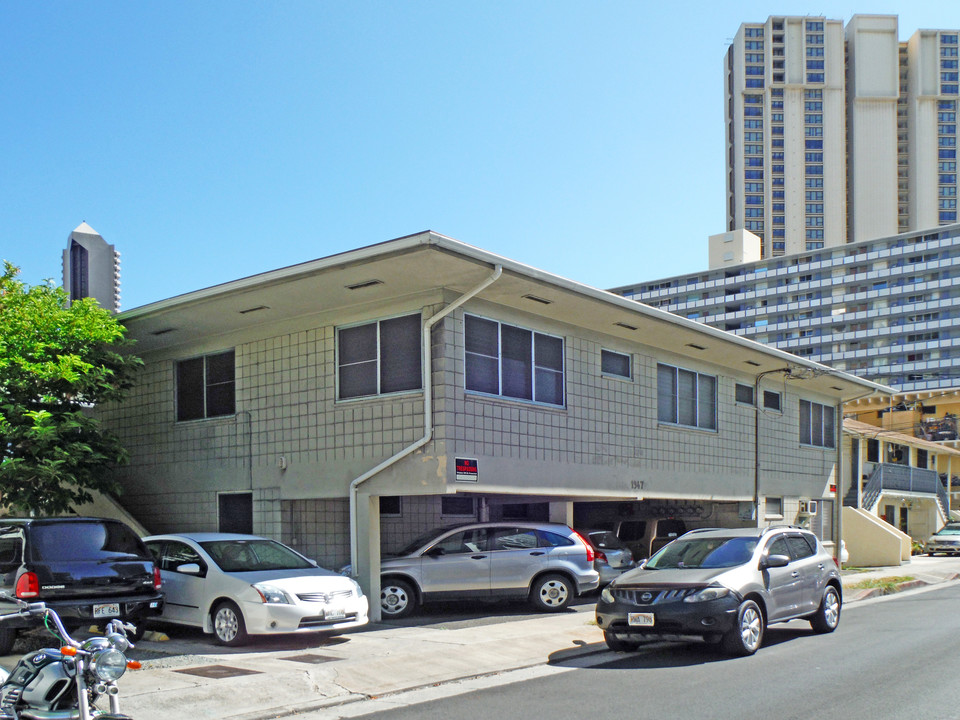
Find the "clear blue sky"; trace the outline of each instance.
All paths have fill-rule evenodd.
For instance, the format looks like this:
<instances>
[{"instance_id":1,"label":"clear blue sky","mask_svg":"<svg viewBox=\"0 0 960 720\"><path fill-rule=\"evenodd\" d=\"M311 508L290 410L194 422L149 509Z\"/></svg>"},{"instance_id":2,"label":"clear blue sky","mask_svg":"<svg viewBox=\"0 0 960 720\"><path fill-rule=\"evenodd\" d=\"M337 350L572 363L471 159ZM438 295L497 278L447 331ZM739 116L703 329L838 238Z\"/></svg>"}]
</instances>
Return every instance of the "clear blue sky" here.
<instances>
[{"instance_id":1,"label":"clear blue sky","mask_svg":"<svg viewBox=\"0 0 960 720\"><path fill-rule=\"evenodd\" d=\"M818 3L720 2L495 1L169 2L4 0L0 6L0 257L16 263L29 284L61 278L61 254L71 230L85 220L121 251L124 310L229 280L430 229L595 287L609 287L705 269L708 236L724 230L723 57L740 23L782 15L819 14L846 21L855 13L899 14L901 40L920 28L960 28L960 2L878 2L858 7L822 0Z\"/></svg>"}]
</instances>

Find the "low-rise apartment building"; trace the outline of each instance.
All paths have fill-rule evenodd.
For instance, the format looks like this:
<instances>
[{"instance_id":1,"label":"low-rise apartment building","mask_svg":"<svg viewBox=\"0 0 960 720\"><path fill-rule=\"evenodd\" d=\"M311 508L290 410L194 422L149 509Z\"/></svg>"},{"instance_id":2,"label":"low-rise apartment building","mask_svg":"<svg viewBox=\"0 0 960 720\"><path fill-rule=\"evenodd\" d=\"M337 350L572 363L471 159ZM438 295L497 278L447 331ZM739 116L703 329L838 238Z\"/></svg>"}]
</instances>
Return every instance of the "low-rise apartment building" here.
<instances>
[{"instance_id":1,"label":"low-rise apartment building","mask_svg":"<svg viewBox=\"0 0 960 720\"><path fill-rule=\"evenodd\" d=\"M132 462L120 470L124 506L152 532L211 530L251 531L281 539L332 568L351 560L368 594L379 597L379 554L431 527L478 519L552 519L574 524L585 509L603 508L613 516L646 513L684 515L690 527L807 521L829 545L835 541L841 404L887 388L780 350L527 266L429 231L159 301L119 315L145 364L136 387L124 404L99 409L105 425L119 434Z\"/></svg>"}]
</instances>

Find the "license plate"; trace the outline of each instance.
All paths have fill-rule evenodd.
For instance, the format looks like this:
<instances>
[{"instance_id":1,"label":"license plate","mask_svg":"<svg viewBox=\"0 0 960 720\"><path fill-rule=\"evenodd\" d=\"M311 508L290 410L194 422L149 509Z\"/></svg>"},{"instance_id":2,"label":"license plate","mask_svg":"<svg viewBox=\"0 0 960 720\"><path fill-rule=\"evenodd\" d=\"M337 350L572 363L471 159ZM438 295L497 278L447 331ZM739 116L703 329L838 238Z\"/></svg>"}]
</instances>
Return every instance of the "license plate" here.
<instances>
[{"instance_id":1,"label":"license plate","mask_svg":"<svg viewBox=\"0 0 960 720\"><path fill-rule=\"evenodd\" d=\"M324 618L327 620L340 620L345 619L345 609L331 609L325 611Z\"/></svg>"},{"instance_id":2,"label":"license plate","mask_svg":"<svg viewBox=\"0 0 960 720\"><path fill-rule=\"evenodd\" d=\"M628 613L628 624L631 626L654 626L654 613Z\"/></svg>"},{"instance_id":3,"label":"license plate","mask_svg":"<svg viewBox=\"0 0 960 720\"><path fill-rule=\"evenodd\" d=\"M119 604L115 603L111 603L109 604L101 604L93 606L93 618L119 617L120 613Z\"/></svg>"}]
</instances>

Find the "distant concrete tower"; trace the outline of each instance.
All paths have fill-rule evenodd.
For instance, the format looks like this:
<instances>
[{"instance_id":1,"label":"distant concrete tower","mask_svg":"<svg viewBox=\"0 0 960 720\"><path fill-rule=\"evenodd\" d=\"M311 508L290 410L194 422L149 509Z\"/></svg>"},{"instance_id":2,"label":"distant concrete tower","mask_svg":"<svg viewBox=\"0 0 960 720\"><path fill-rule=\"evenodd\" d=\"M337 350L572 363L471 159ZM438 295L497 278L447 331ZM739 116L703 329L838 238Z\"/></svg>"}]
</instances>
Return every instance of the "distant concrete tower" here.
<instances>
[{"instance_id":1,"label":"distant concrete tower","mask_svg":"<svg viewBox=\"0 0 960 720\"><path fill-rule=\"evenodd\" d=\"M67 248L63 253L63 286L72 300L91 297L97 300L101 307L115 313L120 310L120 253L116 251L114 246L106 243L102 236L84 221L69 235Z\"/></svg>"}]
</instances>

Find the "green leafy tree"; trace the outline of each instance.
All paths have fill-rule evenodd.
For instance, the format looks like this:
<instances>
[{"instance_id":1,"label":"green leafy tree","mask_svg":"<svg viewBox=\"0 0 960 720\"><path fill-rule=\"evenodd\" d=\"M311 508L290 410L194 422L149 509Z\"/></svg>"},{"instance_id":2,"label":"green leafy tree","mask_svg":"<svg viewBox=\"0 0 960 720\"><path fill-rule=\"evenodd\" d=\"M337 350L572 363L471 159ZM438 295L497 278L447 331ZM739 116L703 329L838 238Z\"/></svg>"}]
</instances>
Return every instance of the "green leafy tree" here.
<instances>
[{"instance_id":1,"label":"green leafy tree","mask_svg":"<svg viewBox=\"0 0 960 720\"><path fill-rule=\"evenodd\" d=\"M0 476L0 506L18 514L57 515L92 499L91 491L115 492L119 490L108 469L128 459L116 436L104 430L89 410L96 405L121 400L132 386L134 376L143 361L125 351L132 343L114 317L90 298L71 302L66 292L50 283L31 287L19 280L19 269L4 260L0 286Z\"/></svg>"}]
</instances>

